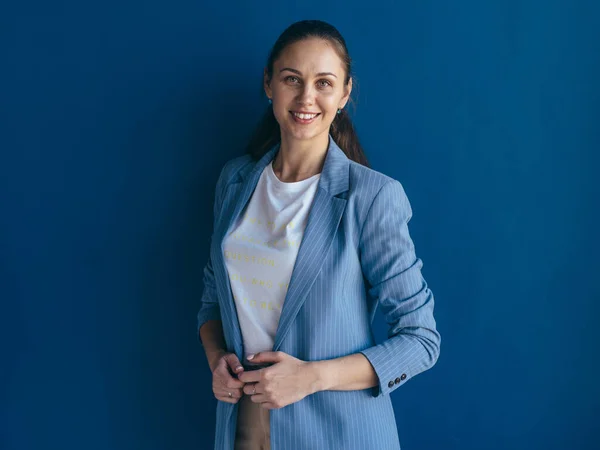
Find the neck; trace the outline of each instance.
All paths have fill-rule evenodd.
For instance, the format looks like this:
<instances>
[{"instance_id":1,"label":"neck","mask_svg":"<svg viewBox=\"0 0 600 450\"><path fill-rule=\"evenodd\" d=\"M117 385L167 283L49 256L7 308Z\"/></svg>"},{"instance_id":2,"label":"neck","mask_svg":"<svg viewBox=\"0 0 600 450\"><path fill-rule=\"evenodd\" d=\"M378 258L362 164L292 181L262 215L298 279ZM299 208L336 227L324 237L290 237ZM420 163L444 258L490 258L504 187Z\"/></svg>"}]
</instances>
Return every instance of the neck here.
<instances>
[{"instance_id":1,"label":"neck","mask_svg":"<svg viewBox=\"0 0 600 450\"><path fill-rule=\"evenodd\" d=\"M321 172L325 159L329 144L329 133L323 133L310 140L293 140L282 135L280 148L273 162L273 170L281 181L288 182L294 182L301 181Z\"/></svg>"}]
</instances>

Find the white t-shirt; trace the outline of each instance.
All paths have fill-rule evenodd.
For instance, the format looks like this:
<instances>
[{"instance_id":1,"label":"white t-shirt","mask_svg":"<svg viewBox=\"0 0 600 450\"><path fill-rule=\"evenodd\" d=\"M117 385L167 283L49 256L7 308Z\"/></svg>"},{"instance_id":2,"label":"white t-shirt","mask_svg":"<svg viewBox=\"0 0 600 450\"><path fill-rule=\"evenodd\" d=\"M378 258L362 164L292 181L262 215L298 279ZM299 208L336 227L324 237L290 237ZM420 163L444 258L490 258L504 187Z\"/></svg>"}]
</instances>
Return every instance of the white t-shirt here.
<instances>
[{"instance_id":1,"label":"white t-shirt","mask_svg":"<svg viewBox=\"0 0 600 450\"><path fill-rule=\"evenodd\" d=\"M308 216L318 184L320 173L301 181L289 183L283 182L277 178L270 163L263 171L252 196L231 231L224 239L224 258L240 325L244 347L244 362L250 364L245 358L250 354L272 350L284 300L305 228Z\"/></svg>"}]
</instances>

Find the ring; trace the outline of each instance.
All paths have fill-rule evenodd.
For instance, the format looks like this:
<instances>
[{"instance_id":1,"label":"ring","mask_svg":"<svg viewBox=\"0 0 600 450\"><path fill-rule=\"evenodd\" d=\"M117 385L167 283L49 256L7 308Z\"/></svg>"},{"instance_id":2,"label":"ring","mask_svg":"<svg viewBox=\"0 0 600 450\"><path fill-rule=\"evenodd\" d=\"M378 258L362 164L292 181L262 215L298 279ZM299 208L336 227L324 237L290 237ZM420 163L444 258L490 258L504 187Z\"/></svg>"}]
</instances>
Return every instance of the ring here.
<instances>
[{"instance_id":1,"label":"ring","mask_svg":"<svg viewBox=\"0 0 600 450\"><path fill-rule=\"evenodd\" d=\"M230 392L228 392L228 395L231 399L232 397L232 393Z\"/></svg>"}]
</instances>

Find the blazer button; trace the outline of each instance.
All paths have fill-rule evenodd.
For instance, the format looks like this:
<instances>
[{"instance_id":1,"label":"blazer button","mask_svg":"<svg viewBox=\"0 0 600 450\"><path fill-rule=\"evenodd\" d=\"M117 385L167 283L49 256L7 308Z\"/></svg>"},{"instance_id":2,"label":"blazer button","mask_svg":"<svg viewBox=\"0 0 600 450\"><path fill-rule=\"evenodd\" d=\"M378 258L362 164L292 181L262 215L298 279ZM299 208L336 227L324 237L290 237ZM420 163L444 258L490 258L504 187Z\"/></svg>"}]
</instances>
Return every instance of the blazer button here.
<instances>
[{"instance_id":1,"label":"blazer button","mask_svg":"<svg viewBox=\"0 0 600 450\"><path fill-rule=\"evenodd\" d=\"M401 378L397 378L393 381L395 381L395 384L399 384L401 380L399 379Z\"/></svg>"},{"instance_id":2,"label":"blazer button","mask_svg":"<svg viewBox=\"0 0 600 450\"><path fill-rule=\"evenodd\" d=\"M407 376L406 374L402 374L400 378L402 379L400 380L404 380L408 377Z\"/></svg>"},{"instance_id":3,"label":"blazer button","mask_svg":"<svg viewBox=\"0 0 600 450\"><path fill-rule=\"evenodd\" d=\"M394 386L394 381L389 381L388 386L389 388L390 386L390 388Z\"/></svg>"}]
</instances>

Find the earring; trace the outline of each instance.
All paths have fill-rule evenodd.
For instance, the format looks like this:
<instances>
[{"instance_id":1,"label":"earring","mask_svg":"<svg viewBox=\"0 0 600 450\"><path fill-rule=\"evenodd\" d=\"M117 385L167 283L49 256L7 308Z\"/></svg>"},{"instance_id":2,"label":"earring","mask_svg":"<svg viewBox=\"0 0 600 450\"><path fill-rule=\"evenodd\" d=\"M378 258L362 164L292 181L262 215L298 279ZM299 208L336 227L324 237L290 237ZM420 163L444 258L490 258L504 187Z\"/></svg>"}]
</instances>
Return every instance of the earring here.
<instances>
[{"instance_id":1,"label":"earring","mask_svg":"<svg viewBox=\"0 0 600 450\"><path fill-rule=\"evenodd\" d=\"M340 109L338 109L337 112L337 114L340 114L342 110Z\"/></svg>"},{"instance_id":2,"label":"earring","mask_svg":"<svg viewBox=\"0 0 600 450\"><path fill-rule=\"evenodd\" d=\"M269 104L272 104L272 100L270 97L268 100Z\"/></svg>"}]
</instances>

